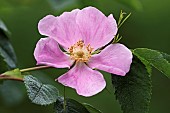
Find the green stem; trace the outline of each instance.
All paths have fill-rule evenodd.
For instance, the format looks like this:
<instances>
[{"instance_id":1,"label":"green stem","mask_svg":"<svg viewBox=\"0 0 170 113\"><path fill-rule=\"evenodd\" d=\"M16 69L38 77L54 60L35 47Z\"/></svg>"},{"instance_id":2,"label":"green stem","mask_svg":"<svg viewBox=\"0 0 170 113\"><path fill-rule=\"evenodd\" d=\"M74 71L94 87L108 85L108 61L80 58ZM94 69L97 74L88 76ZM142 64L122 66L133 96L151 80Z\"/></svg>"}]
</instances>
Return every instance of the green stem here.
<instances>
[{"instance_id":1,"label":"green stem","mask_svg":"<svg viewBox=\"0 0 170 113\"><path fill-rule=\"evenodd\" d=\"M33 71L46 68L50 68L50 66L38 66L36 67L28 68L22 69L19 71L24 72Z\"/></svg>"},{"instance_id":2,"label":"green stem","mask_svg":"<svg viewBox=\"0 0 170 113\"><path fill-rule=\"evenodd\" d=\"M64 112L66 112L66 91L65 90L66 90L64 85L64 104L63 103Z\"/></svg>"},{"instance_id":3,"label":"green stem","mask_svg":"<svg viewBox=\"0 0 170 113\"><path fill-rule=\"evenodd\" d=\"M125 18L123 21L122 20L120 24L119 22L118 28L120 28L123 24L131 15L131 13L129 13Z\"/></svg>"},{"instance_id":4,"label":"green stem","mask_svg":"<svg viewBox=\"0 0 170 113\"><path fill-rule=\"evenodd\" d=\"M0 80L9 80L22 81L23 83L23 79L21 78L15 78L8 75L0 74ZM50 68L50 66L39 66L30 68L21 69L20 72L25 72L37 70L46 68Z\"/></svg>"},{"instance_id":5,"label":"green stem","mask_svg":"<svg viewBox=\"0 0 170 113\"><path fill-rule=\"evenodd\" d=\"M106 90L110 95L111 93L108 89L107 87Z\"/></svg>"}]
</instances>

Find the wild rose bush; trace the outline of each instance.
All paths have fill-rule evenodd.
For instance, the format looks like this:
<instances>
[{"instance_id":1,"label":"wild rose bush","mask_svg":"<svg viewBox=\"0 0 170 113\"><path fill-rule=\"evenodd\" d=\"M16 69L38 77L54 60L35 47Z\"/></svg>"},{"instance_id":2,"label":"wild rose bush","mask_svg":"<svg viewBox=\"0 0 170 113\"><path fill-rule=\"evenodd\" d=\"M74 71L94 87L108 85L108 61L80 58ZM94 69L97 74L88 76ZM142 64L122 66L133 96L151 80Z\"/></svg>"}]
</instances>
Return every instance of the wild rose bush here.
<instances>
[{"instance_id":1,"label":"wild rose bush","mask_svg":"<svg viewBox=\"0 0 170 113\"><path fill-rule=\"evenodd\" d=\"M112 14L107 17L100 11L93 7L88 7L81 10L77 9L70 12L66 12L61 15L57 17L50 15L46 16L39 22L38 27L40 33L47 36L47 38L43 38L39 40L35 49L34 55L36 60L37 60L37 64L41 64L51 66L57 68L69 68L74 65L68 72L56 79L59 82L66 86L72 87L76 90L79 95L87 96L91 96L96 94L104 89L106 85L105 81L102 74L94 69L104 70L105 71L114 74L125 76L128 71L129 71L132 60L132 53L128 48L121 44L112 44L106 45L112 41L116 34L118 29L117 24ZM65 53L60 49L58 43L66 51ZM95 54L97 49L102 52ZM105 47L103 50L99 48Z\"/></svg>"},{"instance_id":2,"label":"wild rose bush","mask_svg":"<svg viewBox=\"0 0 170 113\"><path fill-rule=\"evenodd\" d=\"M45 105L55 103L55 113L61 113L65 112L70 113L101 113L102 111L98 110L92 106L84 103L82 104L72 99L59 96L59 92L57 88L49 84L44 84L35 77L24 72L27 72L47 68L67 68L69 71L54 80L64 85L72 88L76 90L77 94L86 97L95 96L105 88L107 84L100 70L102 70L111 74L113 87L115 88L115 92L116 98L119 102L124 113L147 113L149 109L149 104L151 97L151 77L152 66L156 68L170 78L170 65L169 61L170 57L168 54L154 50L144 48L128 49L125 45L118 43L122 37L119 37L118 29L130 15L124 18L124 14L122 11L117 23L112 14L106 16L95 7L87 7L82 9L76 9L69 12L65 12L59 16L48 15L40 20L38 24L38 29L40 33L45 38L42 38L38 41L34 52L34 56L38 66L33 68L17 69L14 61L12 67L10 60L13 58L7 58L5 53L7 49L11 51L11 55L16 56L11 46L3 50L0 49L0 64L2 64L0 79L3 80L15 80L24 82L29 98L34 104ZM3 32L6 32L4 23L0 27ZM4 43L0 43L1 47L5 46ZM7 71L12 68L16 68L13 70Z\"/></svg>"}]
</instances>

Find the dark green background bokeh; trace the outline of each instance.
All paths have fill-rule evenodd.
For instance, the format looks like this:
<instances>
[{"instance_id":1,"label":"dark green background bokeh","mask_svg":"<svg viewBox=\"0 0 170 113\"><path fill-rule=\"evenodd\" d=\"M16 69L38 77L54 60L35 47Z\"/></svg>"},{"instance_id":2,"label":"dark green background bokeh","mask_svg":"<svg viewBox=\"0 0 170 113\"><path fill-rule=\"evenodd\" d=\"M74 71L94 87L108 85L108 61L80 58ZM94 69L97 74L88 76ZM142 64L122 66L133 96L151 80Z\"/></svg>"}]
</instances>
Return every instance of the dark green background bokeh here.
<instances>
[{"instance_id":1,"label":"dark green background bokeh","mask_svg":"<svg viewBox=\"0 0 170 113\"><path fill-rule=\"evenodd\" d=\"M122 0L0 0L0 18L4 21L11 33L10 39L15 51L18 58L18 64L20 68L30 67L35 66L36 63L33 56L33 52L37 41L42 37L38 32L37 25L39 20L45 16L49 14L58 15L65 11L70 11L76 8L82 8L88 6L95 6L105 14L108 15L111 13L113 13L117 21L121 9L127 12L131 12L133 14L131 16L121 28L119 32L124 37L120 42L124 44L131 48L137 48L142 47L154 49L162 51L170 54L170 6L169 8L170 0L141 0L141 4L133 1L139 1L137 0ZM19 82L18 87L12 87L9 82L6 87L11 88L5 96L9 97L8 98L8 103L3 99L4 95L0 98L0 113L53 113L53 105L45 106L39 106L31 103L31 102L26 95L26 93L22 94L18 88L24 89L23 84ZM105 113L121 113L120 107L114 96L114 91L112 87L110 78L110 74L103 73L107 81L107 89L95 96L88 98L82 97L77 95L73 89L67 88L66 93L67 97L73 98L80 102L85 102L91 104ZM150 109L150 113L170 113L170 82L166 76L155 70L154 69L152 77L153 88L153 92ZM50 82L52 81L66 71L65 69L48 69L50 70L40 71L32 73L43 81L54 85L60 90L60 94L63 94L63 86L55 82ZM10 95L12 91L16 95ZM15 103L15 99L17 100Z\"/></svg>"}]
</instances>

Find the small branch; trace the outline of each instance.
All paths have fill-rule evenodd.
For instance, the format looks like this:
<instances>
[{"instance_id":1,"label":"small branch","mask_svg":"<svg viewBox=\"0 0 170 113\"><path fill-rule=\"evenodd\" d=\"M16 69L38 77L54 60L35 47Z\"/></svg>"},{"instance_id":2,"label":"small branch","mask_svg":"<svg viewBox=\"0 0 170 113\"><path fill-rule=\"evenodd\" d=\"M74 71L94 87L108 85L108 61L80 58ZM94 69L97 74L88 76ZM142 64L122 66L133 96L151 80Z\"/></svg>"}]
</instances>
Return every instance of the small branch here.
<instances>
[{"instance_id":1,"label":"small branch","mask_svg":"<svg viewBox=\"0 0 170 113\"><path fill-rule=\"evenodd\" d=\"M11 77L11 75L0 74L0 80L9 80L22 81L23 83L23 79L21 78L17 78ZM38 70L46 68L50 68L50 66L39 66L30 68L21 69L20 72L25 72Z\"/></svg>"},{"instance_id":2,"label":"small branch","mask_svg":"<svg viewBox=\"0 0 170 113\"><path fill-rule=\"evenodd\" d=\"M123 19L125 20L121 21L122 22L118 24L118 28L120 28L123 24L131 15L131 13L130 13ZM126 14L126 13L125 12L125 14Z\"/></svg>"},{"instance_id":3,"label":"small branch","mask_svg":"<svg viewBox=\"0 0 170 113\"><path fill-rule=\"evenodd\" d=\"M4 77L6 75L0 74L0 77Z\"/></svg>"},{"instance_id":4,"label":"small branch","mask_svg":"<svg viewBox=\"0 0 170 113\"><path fill-rule=\"evenodd\" d=\"M22 69L19 71L24 72L33 71L46 68L50 68L50 66L38 66L36 67L28 68Z\"/></svg>"},{"instance_id":5,"label":"small branch","mask_svg":"<svg viewBox=\"0 0 170 113\"><path fill-rule=\"evenodd\" d=\"M19 81L23 82L23 79L19 78L7 77L9 76L3 75L4 76L0 75L0 80L12 80Z\"/></svg>"},{"instance_id":6,"label":"small branch","mask_svg":"<svg viewBox=\"0 0 170 113\"><path fill-rule=\"evenodd\" d=\"M64 85L64 105L63 103L64 112L66 112L66 89Z\"/></svg>"}]
</instances>

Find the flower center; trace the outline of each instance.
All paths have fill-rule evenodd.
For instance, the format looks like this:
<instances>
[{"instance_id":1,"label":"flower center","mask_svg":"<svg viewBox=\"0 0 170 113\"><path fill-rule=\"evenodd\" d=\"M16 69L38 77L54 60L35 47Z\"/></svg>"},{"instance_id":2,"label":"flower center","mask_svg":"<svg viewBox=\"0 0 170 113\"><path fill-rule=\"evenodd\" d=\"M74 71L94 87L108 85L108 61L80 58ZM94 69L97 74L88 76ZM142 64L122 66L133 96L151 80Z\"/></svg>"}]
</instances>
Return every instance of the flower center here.
<instances>
[{"instance_id":1,"label":"flower center","mask_svg":"<svg viewBox=\"0 0 170 113\"><path fill-rule=\"evenodd\" d=\"M69 48L70 58L73 60L75 60L79 62L79 61L82 62L87 62L91 56L92 51L93 49L90 45L89 43L86 47L83 41L81 40L78 41L78 42L73 45Z\"/></svg>"}]
</instances>

